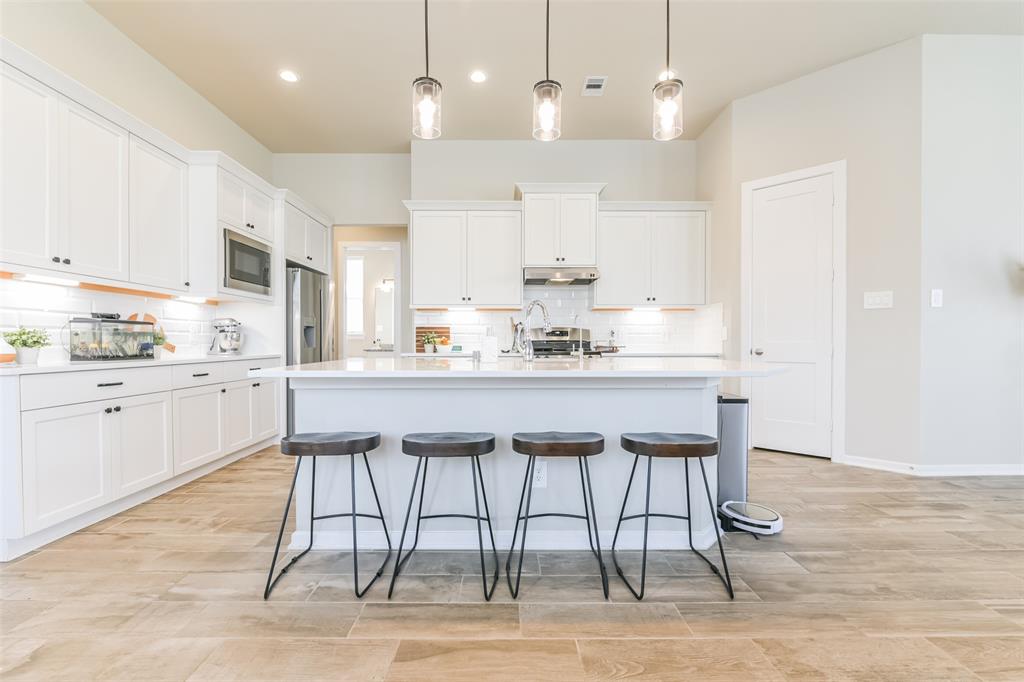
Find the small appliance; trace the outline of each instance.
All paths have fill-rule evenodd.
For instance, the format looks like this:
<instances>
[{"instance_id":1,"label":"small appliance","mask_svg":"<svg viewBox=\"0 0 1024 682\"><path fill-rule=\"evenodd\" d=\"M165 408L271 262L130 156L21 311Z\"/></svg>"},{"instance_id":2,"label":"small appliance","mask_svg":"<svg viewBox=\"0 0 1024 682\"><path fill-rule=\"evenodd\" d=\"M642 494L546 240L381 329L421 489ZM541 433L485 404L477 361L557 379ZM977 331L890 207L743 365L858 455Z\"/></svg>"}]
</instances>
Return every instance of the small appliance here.
<instances>
[{"instance_id":1,"label":"small appliance","mask_svg":"<svg viewBox=\"0 0 1024 682\"><path fill-rule=\"evenodd\" d=\"M568 357L579 351L582 341L583 355L599 355L591 348L591 334L589 329L574 327L552 327L547 333L541 328L534 328L530 330L533 341L535 357Z\"/></svg>"},{"instance_id":2,"label":"small appliance","mask_svg":"<svg viewBox=\"0 0 1024 682\"><path fill-rule=\"evenodd\" d=\"M269 245L241 234L230 228L224 228L223 265L223 286L227 289L232 289L244 292L268 295L272 294L271 279L272 249Z\"/></svg>"},{"instance_id":3,"label":"small appliance","mask_svg":"<svg viewBox=\"0 0 1024 682\"><path fill-rule=\"evenodd\" d=\"M240 331L241 323L232 318L219 318L213 320L211 323L215 330L214 337L210 347L210 354L236 354L240 352L243 339L242 331Z\"/></svg>"},{"instance_id":4,"label":"small appliance","mask_svg":"<svg viewBox=\"0 0 1024 682\"><path fill-rule=\"evenodd\" d=\"M74 318L68 322L68 351L71 362L86 362L154 359L154 325L152 321L134 320L120 320L117 314L94 313L90 318Z\"/></svg>"}]
</instances>

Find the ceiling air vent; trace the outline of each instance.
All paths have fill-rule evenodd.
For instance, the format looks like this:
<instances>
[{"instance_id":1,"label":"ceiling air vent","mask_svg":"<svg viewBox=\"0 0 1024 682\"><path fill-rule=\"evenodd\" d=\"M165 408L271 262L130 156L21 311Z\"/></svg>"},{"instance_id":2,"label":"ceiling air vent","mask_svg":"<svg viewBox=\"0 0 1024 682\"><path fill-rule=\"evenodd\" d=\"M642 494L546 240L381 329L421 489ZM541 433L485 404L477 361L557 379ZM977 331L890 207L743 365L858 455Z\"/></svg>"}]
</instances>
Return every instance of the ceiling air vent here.
<instances>
[{"instance_id":1,"label":"ceiling air vent","mask_svg":"<svg viewBox=\"0 0 1024 682\"><path fill-rule=\"evenodd\" d=\"M596 97L604 94L607 78L606 76L591 76L585 78L583 84L581 94L583 96L592 96Z\"/></svg>"}]
</instances>

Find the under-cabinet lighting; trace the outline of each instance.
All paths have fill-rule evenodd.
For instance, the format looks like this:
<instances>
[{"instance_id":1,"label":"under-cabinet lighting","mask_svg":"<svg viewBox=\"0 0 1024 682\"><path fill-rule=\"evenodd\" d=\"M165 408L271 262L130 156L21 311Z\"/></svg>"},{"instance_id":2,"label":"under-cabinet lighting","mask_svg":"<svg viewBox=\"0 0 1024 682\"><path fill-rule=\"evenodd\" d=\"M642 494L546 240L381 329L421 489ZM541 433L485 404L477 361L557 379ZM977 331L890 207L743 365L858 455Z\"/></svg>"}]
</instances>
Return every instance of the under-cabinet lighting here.
<instances>
[{"instance_id":1,"label":"under-cabinet lighting","mask_svg":"<svg viewBox=\"0 0 1024 682\"><path fill-rule=\"evenodd\" d=\"M207 298L196 296L178 296L175 298L179 301L190 303L202 304L206 303Z\"/></svg>"},{"instance_id":2,"label":"under-cabinet lighting","mask_svg":"<svg viewBox=\"0 0 1024 682\"><path fill-rule=\"evenodd\" d=\"M661 312L661 307L635 307L631 310L634 312Z\"/></svg>"},{"instance_id":3,"label":"under-cabinet lighting","mask_svg":"<svg viewBox=\"0 0 1024 682\"><path fill-rule=\"evenodd\" d=\"M447 310L449 312L475 312L476 308L472 306L454 306L452 307L448 307Z\"/></svg>"},{"instance_id":4,"label":"under-cabinet lighting","mask_svg":"<svg viewBox=\"0 0 1024 682\"><path fill-rule=\"evenodd\" d=\"M79 287L79 281L65 278L42 275L30 274L17 274L13 277L21 281L71 287Z\"/></svg>"}]
</instances>

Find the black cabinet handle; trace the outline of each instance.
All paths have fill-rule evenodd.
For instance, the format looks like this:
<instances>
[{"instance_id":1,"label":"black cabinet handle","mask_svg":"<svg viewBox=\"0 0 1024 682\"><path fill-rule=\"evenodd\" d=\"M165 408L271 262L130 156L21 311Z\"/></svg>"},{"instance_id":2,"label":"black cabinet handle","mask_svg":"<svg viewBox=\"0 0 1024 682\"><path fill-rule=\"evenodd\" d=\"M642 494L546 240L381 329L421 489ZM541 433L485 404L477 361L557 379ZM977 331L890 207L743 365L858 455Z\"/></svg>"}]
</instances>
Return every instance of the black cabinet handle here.
<instances>
[{"instance_id":1,"label":"black cabinet handle","mask_svg":"<svg viewBox=\"0 0 1024 682\"><path fill-rule=\"evenodd\" d=\"M252 387L259 387L260 385L260 383L256 383L252 384Z\"/></svg>"},{"instance_id":2,"label":"black cabinet handle","mask_svg":"<svg viewBox=\"0 0 1024 682\"><path fill-rule=\"evenodd\" d=\"M120 412L122 409L122 407L120 406L116 406L113 408L114 412Z\"/></svg>"},{"instance_id":3,"label":"black cabinet handle","mask_svg":"<svg viewBox=\"0 0 1024 682\"><path fill-rule=\"evenodd\" d=\"M97 387L110 387L119 386L123 385L124 381L118 381L120 382L115 382L101 383L97 384Z\"/></svg>"},{"instance_id":4,"label":"black cabinet handle","mask_svg":"<svg viewBox=\"0 0 1024 682\"><path fill-rule=\"evenodd\" d=\"M60 259L61 260L59 256L55 256L50 260L55 263L60 263Z\"/></svg>"},{"instance_id":5,"label":"black cabinet handle","mask_svg":"<svg viewBox=\"0 0 1024 682\"><path fill-rule=\"evenodd\" d=\"M103 411L107 414L109 414L113 412L112 408L108 407Z\"/></svg>"},{"instance_id":6,"label":"black cabinet handle","mask_svg":"<svg viewBox=\"0 0 1024 682\"><path fill-rule=\"evenodd\" d=\"M192 376L195 378L204 377L209 376L209 373L194 373Z\"/></svg>"},{"instance_id":7,"label":"black cabinet handle","mask_svg":"<svg viewBox=\"0 0 1024 682\"><path fill-rule=\"evenodd\" d=\"M248 369L250 370L248 371L254 371L259 370L262 368L260 367L253 367Z\"/></svg>"},{"instance_id":8,"label":"black cabinet handle","mask_svg":"<svg viewBox=\"0 0 1024 682\"><path fill-rule=\"evenodd\" d=\"M70 259L66 258L65 258L61 261L66 265L70 265L71 263Z\"/></svg>"},{"instance_id":9,"label":"black cabinet handle","mask_svg":"<svg viewBox=\"0 0 1024 682\"><path fill-rule=\"evenodd\" d=\"M187 281L183 284L187 287L189 287L191 282Z\"/></svg>"},{"instance_id":10,"label":"black cabinet handle","mask_svg":"<svg viewBox=\"0 0 1024 682\"><path fill-rule=\"evenodd\" d=\"M224 388L223 388L219 391L222 393L226 393L226 389Z\"/></svg>"}]
</instances>

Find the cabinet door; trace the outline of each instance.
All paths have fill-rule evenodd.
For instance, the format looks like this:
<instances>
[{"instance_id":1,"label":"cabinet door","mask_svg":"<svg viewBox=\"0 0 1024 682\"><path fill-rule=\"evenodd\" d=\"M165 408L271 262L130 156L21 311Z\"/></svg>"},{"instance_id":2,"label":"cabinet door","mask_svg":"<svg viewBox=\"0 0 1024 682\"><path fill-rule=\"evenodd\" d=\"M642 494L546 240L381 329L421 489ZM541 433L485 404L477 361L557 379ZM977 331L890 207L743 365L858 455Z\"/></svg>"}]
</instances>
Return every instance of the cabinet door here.
<instances>
[{"instance_id":1,"label":"cabinet door","mask_svg":"<svg viewBox=\"0 0 1024 682\"><path fill-rule=\"evenodd\" d=\"M520 307L522 303L521 214L515 211L469 211L467 221L467 296L469 304L478 305Z\"/></svg>"},{"instance_id":2,"label":"cabinet door","mask_svg":"<svg viewBox=\"0 0 1024 682\"><path fill-rule=\"evenodd\" d=\"M276 380L263 379L253 384L253 441L258 442L275 436L279 434L280 395L279 386Z\"/></svg>"},{"instance_id":3,"label":"cabinet door","mask_svg":"<svg viewBox=\"0 0 1024 682\"><path fill-rule=\"evenodd\" d=\"M101 506L111 500L111 436L115 415L104 411L114 403L103 401L27 411L22 413L22 475L25 533L32 533Z\"/></svg>"},{"instance_id":4,"label":"cabinet door","mask_svg":"<svg viewBox=\"0 0 1024 682\"><path fill-rule=\"evenodd\" d=\"M581 266L592 266L596 264L597 248L597 196L593 194L562 194L560 198L560 207L559 234L561 263L566 265Z\"/></svg>"},{"instance_id":5,"label":"cabinet door","mask_svg":"<svg viewBox=\"0 0 1024 682\"><path fill-rule=\"evenodd\" d=\"M218 219L223 222L233 227L246 230L248 229L245 224L244 215L245 187L241 180L226 171L218 169Z\"/></svg>"},{"instance_id":6,"label":"cabinet door","mask_svg":"<svg viewBox=\"0 0 1024 682\"><path fill-rule=\"evenodd\" d=\"M649 214L641 212L604 212L600 214L598 236L599 250L598 269L600 277L594 284L594 306L629 307L640 305L651 305L650 237Z\"/></svg>"},{"instance_id":7,"label":"cabinet door","mask_svg":"<svg viewBox=\"0 0 1024 682\"><path fill-rule=\"evenodd\" d=\"M701 211L683 212L657 212L652 214L652 295L656 305L705 304L705 213Z\"/></svg>"},{"instance_id":8,"label":"cabinet door","mask_svg":"<svg viewBox=\"0 0 1024 682\"><path fill-rule=\"evenodd\" d=\"M222 395L224 403L223 409L224 427L224 454L236 451L250 444L253 439L253 392L251 382L247 381L239 381L221 387L226 390Z\"/></svg>"},{"instance_id":9,"label":"cabinet door","mask_svg":"<svg viewBox=\"0 0 1024 682\"><path fill-rule=\"evenodd\" d=\"M115 415L115 424L112 452L112 489L114 499L122 497L173 477L172 416L172 403L170 391L119 399L116 405L121 408Z\"/></svg>"},{"instance_id":10,"label":"cabinet door","mask_svg":"<svg viewBox=\"0 0 1024 682\"><path fill-rule=\"evenodd\" d=\"M412 217L412 305L424 307L466 304L465 281L465 241L467 217L465 211L415 211Z\"/></svg>"},{"instance_id":11,"label":"cabinet door","mask_svg":"<svg viewBox=\"0 0 1024 682\"><path fill-rule=\"evenodd\" d=\"M284 209L285 249L285 258L294 262L308 265L307 238L307 216L295 207L286 203Z\"/></svg>"},{"instance_id":12,"label":"cabinet door","mask_svg":"<svg viewBox=\"0 0 1024 682\"><path fill-rule=\"evenodd\" d=\"M0 62L0 153L0 260L28 266L61 269L58 245L58 155L57 130L59 96L35 80Z\"/></svg>"},{"instance_id":13,"label":"cabinet door","mask_svg":"<svg viewBox=\"0 0 1024 682\"><path fill-rule=\"evenodd\" d=\"M129 197L130 209L130 268L131 282L179 290L187 290L188 274L188 244L187 167L186 163L139 138L131 136Z\"/></svg>"},{"instance_id":14,"label":"cabinet door","mask_svg":"<svg viewBox=\"0 0 1024 682\"><path fill-rule=\"evenodd\" d=\"M251 187L245 187L244 218L254 236L272 242L274 237L273 222L273 201L271 197Z\"/></svg>"},{"instance_id":15,"label":"cabinet door","mask_svg":"<svg viewBox=\"0 0 1024 682\"><path fill-rule=\"evenodd\" d=\"M224 403L222 392L226 393L226 389L219 385L214 385L174 391L172 395L173 405L174 440L174 473L177 475L218 458L226 452L224 445Z\"/></svg>"},{"instance_id":16,"label":"cabinet door","mask_svg":"<svg viewBox=\"0 0 1024 682\"><path fill-rule=\"evenodd\" d=\"M329 241L330 229L312 219L306 218L306 242L308 266L324 273L328 273L328 255L330 251Z\"/></svg>"},{"instance_id":17,"label":"cabinet door","mask_svg":"<svg viewBox=\"0 0 1024 682\"><path fill-rule=\"evenodd\" d=\"M62 170L61 215L61 240L60 255L68 272L127 281L129 277L129 216L128 187L129 135L127 131L91 111L72 102L64 101L61 105L61 148Z\"/></svg>"},{"instance_id":18,"label":"cabinet door","mask_svg":"<svg viewBox=\"0 0 1024 682\"><path fill-rule=\"evenodd\" d=\"M523 215L524 265L529 266L554 266L562 263L558 259L560 255L559 224L560 214L558 194L527 194L524 198Z\"/></svg>"}]
</instances>

